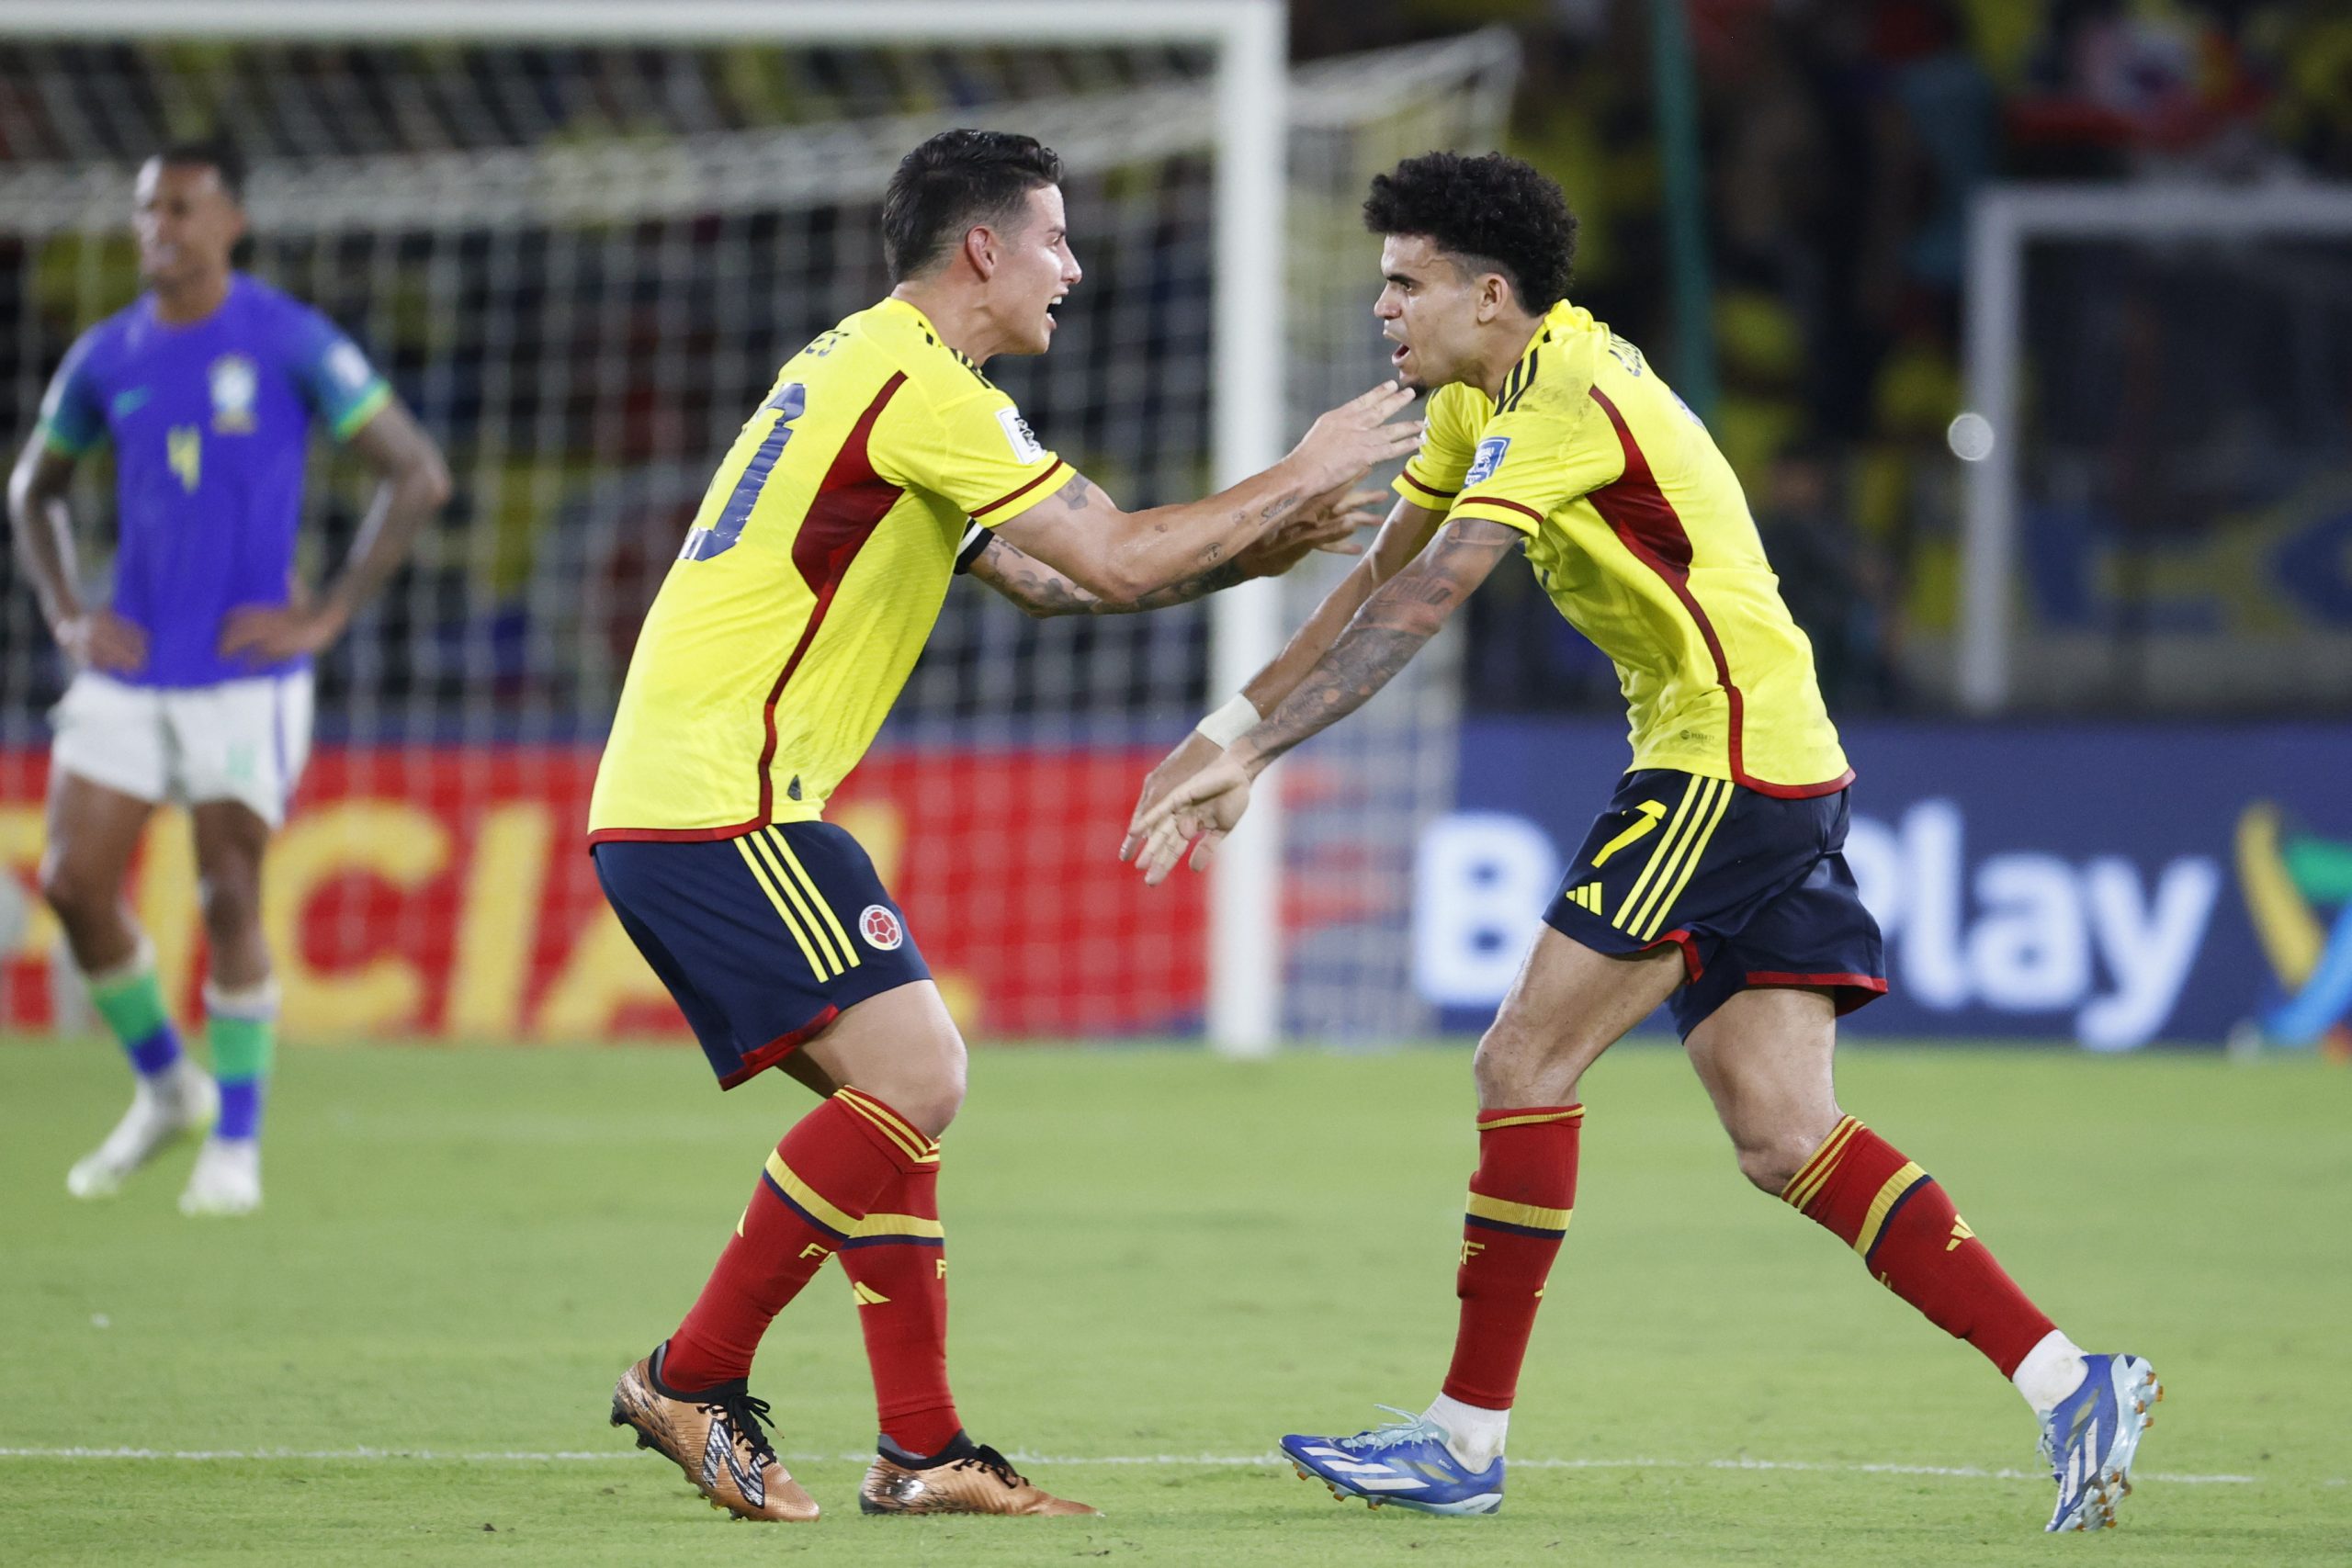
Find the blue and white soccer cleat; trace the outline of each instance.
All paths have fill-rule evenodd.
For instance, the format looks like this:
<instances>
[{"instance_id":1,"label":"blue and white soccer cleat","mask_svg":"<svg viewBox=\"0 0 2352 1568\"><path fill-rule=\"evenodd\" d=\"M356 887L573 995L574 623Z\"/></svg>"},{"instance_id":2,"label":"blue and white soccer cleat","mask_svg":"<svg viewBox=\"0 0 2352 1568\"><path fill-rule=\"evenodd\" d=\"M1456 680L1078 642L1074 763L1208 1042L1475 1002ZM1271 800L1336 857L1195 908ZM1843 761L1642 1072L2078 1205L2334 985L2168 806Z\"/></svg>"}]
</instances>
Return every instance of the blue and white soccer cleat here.
<instances>
[{"instance_id":1,"label":"blue and white soccer cleat","mask_svg":"<svg viewBox=\"0 0 2352 1568\"><path fill-rule=\"evenodd\" d=\"M2132 1491L2129 1476L2142 1434L2153 1422L2152 1406L2163 1398L2163 1390L2147 1360L2130 1355L2086 1355L2086 1375L2078 1389L2057 1405L2044 1420L2039 1452L2051 1466L2059 1491L2055 1509L2045 1529L2050 1533L2114 1527L2117 1504Z\"/></svg>"},{"instance_id":2,"label":"blue and white soccer cleat","mask_svg":"<svg viewBox=\"0 0 2352 1568\"><path fill-rule=\"evenodd\" d=\"M1499 1455L1482 1471L1471 1472L1449 1450L1444 1430L1424 1417L1382 1404L1401 1419L1348 1438L1285 1435L1280 1445L1303 1479L1324 1481L1336 1498L1362 1497L1374 1509L1387 1504L1439 1515L1490 1514L1499 1510L1506 1464Z\"/></svg>"}]
</instances>

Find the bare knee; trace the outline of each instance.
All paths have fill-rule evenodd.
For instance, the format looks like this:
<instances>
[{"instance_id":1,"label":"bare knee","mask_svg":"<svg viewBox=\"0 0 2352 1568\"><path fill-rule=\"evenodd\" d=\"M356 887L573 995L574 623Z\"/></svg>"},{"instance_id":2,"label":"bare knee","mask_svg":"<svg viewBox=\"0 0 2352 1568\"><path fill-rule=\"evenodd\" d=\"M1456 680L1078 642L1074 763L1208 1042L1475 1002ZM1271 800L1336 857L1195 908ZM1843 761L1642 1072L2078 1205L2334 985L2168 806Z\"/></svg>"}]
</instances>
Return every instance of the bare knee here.
<instances>
[{"instance_id":1,"label":"bare knee","mask_svg":"<svg viewBox=\"0 0 2352 1568\"><path fill-rule=\"evenodd\" d=\"M1816 1117L1798 1116L1724 1122L1741 1173L1759 1190L1778 1196L1811 1159L1836 1124L1839 1114L1832 1105L1826 1123L1815 1126Z\"/></svg>"},{"instance_id":2,"label":"bare knee","mask_svg":"<svg viewBox=\"0 0 2352 1568\"><path fill-rule=\"evenodd\" d=\"M943 1062L931 1072L894 1087L892 1093L879 1095L900 1115L927 1135L935 1138L945 1131L959 1111L966 1095L967 1073L960 1052L952 1063Z\"/></svg>"},{"instance_id":3,"label":"bare knee","mask_svg":"<svg viewBox=\"0 0 2352 1568\"><path fill-rule=\"evenodd\" d=\"M1574 1100L1582 1065L1580 1053L1562 1048L1556 1040L1521 1027L1507 1009L1482 1036L1473 1059L1474 1077L1482 1108L1568 1104Z\"/></svg>"},{"instance_id":4,"label":"bare knee","mask_svg":"<svg viewBox=\"0 0 2352 1568\"><path fill-rule=\"evenodd\" d=\"M217 947L234 943L260 929L260 877L258 865L234 863L206 867L200 878L200 909L208 939Z\"/></svg>"},{"instance_id":5,"label":"bare knee","mask_svg":"<svg viewBox=\"0 0 2352 1568\"><path fill-rule=\"evenodd\" d=\"M951 1123L964 1101L967 1076L966 1053L962 1037L932 985L902 986L851 1006L833 1024L801 1048L808 1072L795 1075L806 1082L849 1086L879 1100L926 1135L936 1137Z\"/></svg>"},{"instance_id":6,"label":"bare knee","mask_svg":"<svg viewBox=\"0 0 2352 1568\"><path fill-rule=\"evenodd\" d=\"M43 860L40 873L40 890L44 901L70 926L104 919L115 910L120 899L120 888L114 879L67 856L52 853Z\"/></svg>"}]
</instances>

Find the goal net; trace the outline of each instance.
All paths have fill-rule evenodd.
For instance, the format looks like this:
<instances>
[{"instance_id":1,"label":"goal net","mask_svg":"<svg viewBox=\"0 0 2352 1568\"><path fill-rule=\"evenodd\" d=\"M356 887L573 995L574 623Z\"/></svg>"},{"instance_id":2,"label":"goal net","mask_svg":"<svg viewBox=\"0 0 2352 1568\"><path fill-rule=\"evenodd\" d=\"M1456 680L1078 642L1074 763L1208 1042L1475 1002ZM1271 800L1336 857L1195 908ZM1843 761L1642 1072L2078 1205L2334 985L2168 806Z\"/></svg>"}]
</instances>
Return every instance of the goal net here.
<instances>
[{"instance_id":1,"label":"goal net","mask_svg":"<svg viewBox=\"0 0 2352 1568\"><path fill-rule=\"evenodd\" d=\"M29 435L43 385L74 336L137 294L128 193L136 161L170 138L222 131L249 159L250 270L324 310L360 342L447 451L458 495L406 569L319 665L319 746L288 828L271 853L266 903L293 1035L573 1040L679 1029L675 1013L605 910L581 843L586 793L635 631L716 461L782 361L817 332L882 295L877 195L905 149L954 123L1025 130L1060 151L1082 286L1068 299L1051 355L989 366L1046 440L1129 507L1194 497L1212 483L1216 102L1209 50L1184 44L1053 47L253 41L55 42L26 38L0 53L0 395L14 440ZM959 586L895 717L832 814L872 851L967 1029L995 1039L1175 1034L1200 1027L1209 987L1206 880L1147 890L1113 855L1141 776L1210 702L1210 609L1035 623L973 584ZM1287 766L1282 1020L1311 1037L1409 1035L1427 1026L1408 987L1405 879L1417 826L1450 803L1455 694L1442 642L1391 694ZM1371 172L1412 151L1494 143L1516 65L1508 37L1483 34L1442 46L1325 62L1293 73L1288 200L1287 441L1317 410L1380 378L1373 253L1353 215ZM24 897L40 847L46 705L65 675L21 584L0 619L0 840L18 874L6 926L6 1019L35 1027L73 1008L48 919ZM130 893L178 996L191 996L201 947L186 831L164 818L144 847ZM346 547L368 489L356 463L322 448L313 468L304 571L313 582ZM113 496L102 455L77 487L85 581L104 581ZM1329 575L1283 583L1283 625L1295 625Z\"/></svg>"},{"instance_id":2,"label":"goal net","mask_svg":"<svg viewBox=\"0 0 2352 1568\"><path fill-rule=\"evenodd\" d=\"M2286 186L2265 189L2007 189L1980 207L1971 281L1971 395L1997 437L1968 468L1968 609L1959 666L1962 695L1975 705L2018 711L2235 718L2352 713L2352 192Z\"/></svg>"}]
</instances>

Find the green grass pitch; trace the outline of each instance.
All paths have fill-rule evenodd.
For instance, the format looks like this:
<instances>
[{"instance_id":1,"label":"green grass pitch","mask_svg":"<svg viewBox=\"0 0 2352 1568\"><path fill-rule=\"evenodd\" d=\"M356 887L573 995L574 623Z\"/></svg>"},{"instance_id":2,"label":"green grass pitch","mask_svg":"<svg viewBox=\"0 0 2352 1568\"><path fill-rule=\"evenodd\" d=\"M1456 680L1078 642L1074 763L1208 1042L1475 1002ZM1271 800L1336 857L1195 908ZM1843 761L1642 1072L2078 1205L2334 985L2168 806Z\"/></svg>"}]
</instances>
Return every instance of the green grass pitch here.
<instances>
[{"instance_id":1,"label":"green grass pitch","mask_svg":"<svg viewBox=\"0 0 2352 1568\"><path fill-rule=\"evenodd\" d=\"M252 1222L187 1222L173 1206L189 1156L175 1150L115 1202L75 1204L61 1178L119 1111L125 1080L108 1047L0 1045L0 1562L1042 1562L2121 1563L2337 1563L2352 1556L2352 1076L2310 1062L1856 1047L1841 1064L1844 1101L1931 1169L2027 1288L2084 1343L2150 1355L2171 1390L2118 1532L2049 1539L2030 1417L1995 1372L1867 1279L1848 1250L1741 1182L1701 1091L1671 1048L1623 1048L1590 1075L1579 1209L1535 1336L1500 1516L1456 1521L1339 1504L1265 1459L1284 1429L1351 1431L1432 1393L1450 1345L1460 1196L1473 1156L1466 1053L1306 1055L1241 1066L1180 1050L985 1051L944 1164L960 1404L974 1431L1104 1517L1054 1521L864 1519L854 1496L873 1421L849 1292L831 1270L778 1322L753 1381L779 1415L778 1445L829 1514L810 1528L729 1522L605 1423L611 1382L680 1314L803 1092L776 1075L722 1098L687 1050L291 1050L272 1113L266 1210Z\"/></svg>"}]
</instances>

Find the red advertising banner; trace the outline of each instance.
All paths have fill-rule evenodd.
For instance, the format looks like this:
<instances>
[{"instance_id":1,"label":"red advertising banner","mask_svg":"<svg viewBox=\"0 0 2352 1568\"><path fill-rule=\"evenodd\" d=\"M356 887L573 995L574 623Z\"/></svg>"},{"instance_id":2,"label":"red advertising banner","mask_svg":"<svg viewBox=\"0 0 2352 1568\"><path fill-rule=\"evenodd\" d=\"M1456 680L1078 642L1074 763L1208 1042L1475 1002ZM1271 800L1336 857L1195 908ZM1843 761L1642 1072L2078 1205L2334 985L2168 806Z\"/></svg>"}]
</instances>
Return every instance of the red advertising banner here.
<instances>
[{"instance_id":1,"label":"red advertising banner","mask_svg":"<svg viewBox=\"0 0 2352 1568\"><path fill-rule=\"evenodd\" d=\"M594 747L325 748L315 756L266 868L265 911L292 1038L573 1041L684 1033L684 1023L605 907L585 849L583 822L597 755ZM970 1033L1000 1039L1170 1032L1197 1021L1204 987L1205 883L1187 875L1151 890L1114 856L1139 782L1159 751L962 747L877 751L830 807L827 817L856 835L899 901L953 1010ZM15 874L16 918L0 930L0 1024L43 1029L58 1017L56 925L35 894L47 761L40 750L0 749L0 858ZM127 893L156 945L168 990L192 1017L202 966L197 874L184 816L164 811L151 824Z\"/></svg>"}]
</instances>

